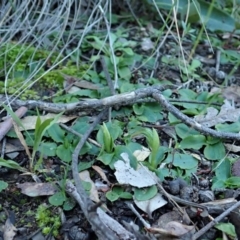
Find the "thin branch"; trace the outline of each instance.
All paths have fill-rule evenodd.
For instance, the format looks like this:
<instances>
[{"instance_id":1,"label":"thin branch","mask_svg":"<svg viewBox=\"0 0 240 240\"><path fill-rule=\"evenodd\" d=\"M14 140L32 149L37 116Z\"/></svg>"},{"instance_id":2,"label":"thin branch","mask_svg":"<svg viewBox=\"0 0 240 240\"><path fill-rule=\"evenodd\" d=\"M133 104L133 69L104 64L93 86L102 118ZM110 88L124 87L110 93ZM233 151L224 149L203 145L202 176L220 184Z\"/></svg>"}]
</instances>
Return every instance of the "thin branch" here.
<instances>
[{"instance_id":1,"label":"thin branch","mask_svg":"<svg viewBox=\"0 0 240 240\"><path fill-rule=\"evenodd\" d=\"M200 237L205 233L211 228L218 223L224 218L228 215L229 215L231 211L235 210L235 209L240 207L240 201L239 201L229 208L224 212L212 221L209 223L195 234L194 233L193 240L199 239L198 238Z\"/></svg>"}]
</instances>

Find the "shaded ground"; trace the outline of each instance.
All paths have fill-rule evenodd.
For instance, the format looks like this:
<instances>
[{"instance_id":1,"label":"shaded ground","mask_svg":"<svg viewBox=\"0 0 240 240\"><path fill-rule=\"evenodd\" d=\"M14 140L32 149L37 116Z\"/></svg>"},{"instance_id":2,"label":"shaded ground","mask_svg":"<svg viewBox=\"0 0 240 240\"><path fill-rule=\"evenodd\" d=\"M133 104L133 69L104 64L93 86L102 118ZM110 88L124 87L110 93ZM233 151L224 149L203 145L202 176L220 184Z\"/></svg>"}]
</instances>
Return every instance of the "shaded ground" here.
<instances>
[{"instance_id":1,"label":"shaded ground","mask_svg":"<svg viewBox=\"0 0 240 240\"><path fill-rule=\"evenodd\" d=\"M193 57L197 61L194 66L192 61L184 62L181 48L171 35L163 41L164 35L159 39L158 24L153 21L142 28L136 26L131 22L122 22L122 29L129 29L129 35L118 37L118 42L120 46L115 53L118 56L123 56L127 48L132 49L133 53L123 57L122 72L126 71L127 65L132 75L125 79L120 76L118 93L129 92L137 88L141 88L153 85L171 84L173 88L171 94L165 93L172 100L181 99L182 103L175 104L180 110L192 117L198 114L197 107L190 111L191 107L183 106L184 101L196 101L192 104L200 104L199 100L205 102L204 109L213 103L223 105L224 97L231 95L229 99L238 105L239 99L237 87L229 88L227 92L222 94L223 87L239 85L240 72L238 68L227 80L227 77L235 65L230 56L229 46L231 41L235 43L235 38L226 40L226 45L221 39L223 48L229 52L222 52L225 64L221 63L216 54L217 48L213 46L214 53L212 53L211 47L205 40L199 43ZM239 195L237 190L228 190L226 183L218 183L222 189L212 191L212 184L218 182L212 179L216 176L215 168L221 159L207 159L203 147L196 149L182 149L175 146L182 141L177 133L173 121L169 124L169 113L160 108L161 116L154 121L150 113L152 108L146 108L143 112L140 103L133 106L113 108L112 117L121 122L123 134L114 140L115 145L122 146L126 144L124 137L132 130L128 123L150 129L155 129L160 137L161 146L169 148L162 162L166 163L163 175L159 174L160 162L157 166L159 179L165 179L161 184L167 192L181 199L198 204L226 198L234 198L238 201ZM64 239L67 235L67 239L97 239L84 216L78 205L68 211L64 210L63 203L53 207L49 202L49 196L42 196L37 192L35 197L25 196L16 185L33 181L34 177L22 174L18 171L2 167L0 173L0 179L8 183L8 187L0 193L0 219L3 233L6 229L6 222L7 217L17 229L17 233L14 239L53 239L51 233L55 234L55 239ZM88 168L92 180L97 187L99 198L105 207L110 210L110 216L121 223L133 221L140 228L140 232L147 235L142 222L128 206L125 202L135 202L131 199L120 198L110 201L105 194L119 184L114 173L113 165L96 159L100 157L100 149L96 147L88 151L79 157L79 161L89 162L94 161ZM173 199L185 210L184 206L188 206L185 216L178 215L174 205L165 197L168 203L154 211L147 210L143 211L135 206L144 219L153 227L162 228L171 220L193 226L191 222L201 229L211 221L211 217L215 218L235 202L235 199L228 203L209 205L207 214L201 207L179 202L179 199ZM45 171L36 171L37 179L44 183L54 183L58 181L59 190L62 186L60 182L72 178L69 162L49 154L43 158L40 169ZM100 88L98 94L88 85L85 89L82 85L78 90L87 89L77 98L103 98L111 95L100 60L96 60L93 69L101 76L99 80L89 79ZM190 169L174 165L174 153L186 153L190 155L195 155L199 162L195 168ZM37 212L38 207L43 204L47 205L51 215L45 217L57 217L51 221L41 225L37 219L41 213ZM203 92L219 92L214 97L188 98L186 93L180 93L179 89L191 89L198 97ZM26 152L17 150L18 155L12 159L28 170L29 162ZM189 38L183 39L182 44L185 60L187 60L195 40ZM89 58L98 51L91 46L91 40L87 50L82 52L81 60L88 65ZM222 231L211 228L202 239L215 239L222 236ZM150 148L148 140L139 134L132 138L134 143ZM92 169L91 165L98 165L106 176L111 185L107 184L105 179ZM231 163L239 157L228 149L227 156L230 160L226 164L231 171ZM224 222L230 221L234 226L238 228L238 213L230 215ZM132 194L136 190L131 186L124 186L124 191ZM99 128L90 135L92 139L97 142ZM87 121L92 122L91 117L96 116L96 110L89 112ZM185 232L190 234L181 239L192 239L192 228ZM43 229L48 227L49 235L44 236L39 229ZM47 97L54 94L57 89L51 88L51 94L47 88ZM113 80L114 74L114 69L109 68L110 64L107 68ZM61 224L55 232L53 226L59 220ZM74 126L76 119L66 123L70 127ZM88 122L79 133L83 134L88 127ZM228 183L229 188L239 188L233 183ZM75 148L76 144L72 139L69 147ZM162 239L168 239L169 235L160 235ZM130 43L124 46L127 41L135 41L134 45ZM212 39L219 39L219 36L212 35ZM65 88L65 94L70 94L69 89ZM42 140L49 142L49 135ZM6 153L3 159L11 159ZM166 161L167 154L172 161ZM167 213L172 216L160 217ZM150 239L160 238L150 235ZM239 175L237 166L235 175ZM103 120L107 123L108 115ZM145 165L153 170L150 165L146 163ZM155 46L163 46L156 50ZM107 51L101 53L107 56ZM5 140L9 142L9 135ZM233 175L230 172L227 178ZM124 65L128 60L130 64ZM37 160L41 154L37 154ZM233 142L229 139L228 144ZM56 141L58 136L54 136ZM175 235L180 238L180 234ZM66 86L66 77L64 82ZM18 142L18 146L22 145Z\"/></svg>"}]
</instances>

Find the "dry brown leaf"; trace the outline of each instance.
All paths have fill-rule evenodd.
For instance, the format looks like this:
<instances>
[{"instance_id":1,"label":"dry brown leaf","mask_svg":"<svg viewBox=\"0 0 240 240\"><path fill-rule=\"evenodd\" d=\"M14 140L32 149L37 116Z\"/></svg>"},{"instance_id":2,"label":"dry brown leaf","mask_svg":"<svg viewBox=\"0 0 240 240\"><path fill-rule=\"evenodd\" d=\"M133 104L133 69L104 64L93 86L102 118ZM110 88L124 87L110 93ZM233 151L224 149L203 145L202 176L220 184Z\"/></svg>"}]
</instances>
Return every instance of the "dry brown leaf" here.
<instances>
[{"instance_id":1,"label":"dry brown leaf","mask_svg":"<svg viewBox=\"0 0 240 240\"><path fill-rule=\"evenodd\" d=\"M108 179L102 168L98 167L100 166L93 165L92 168L100 175L102 179L108 183L108 185L112 185Z\"/></svg>"},{"instance_id":2,"label":"dry brown leaf","mask_svg":"<svg viewBox=\"0 0 240 240\"><path fill-rule=\"evenodd\" d=\"M237 103L240 103L240 86L230 86L228 87L227 87L222 90L222 94L225 99L233 101Z\"/></svg>"},{"instance_id":3,"label":"dry brown leaf","mask_svg":"<svg viewBox=\"0 0 240 240\"><path fill-rule=\"evenodd\" d=\"M191 231L193 233L195 232L195 228L196 227L192 226L185 225L175 221L170 221L172 222L167 223L165 227L164 226L165 230L166 230L170 233L176 236L181 236Z\"/></svg>"},{"instance_id":4,"label":"dry brown leaf","mask_svg":"<svg viewBox=\"0 0 240 240\"><path fill-rule=\"evenodd\" d=\"M35 129L35 126L37 119L38 116L28 116L23 119L22 118L22 123L25 129L26 130L30 130ZM59 123L65 123L74 119L78 117L76 116L71 116L61 115L56 122ZM54 114L50 113L43 116L40 116L40 118L42 122L46 120L51 118L55 118L57 115L58 114ZM22 131L25 130L21 127L19 127L21 132Z\"/></svg>"},{"instance_id":5,"label":"dry brown leaf","mask_svg":"<svg viewBox=\"0 0 240 240\"><path fill-rule=\"evenodd\" d=\"M40 183L24 182L26 183L18 184L17 183L17 187L21 189L21 193L25 194L26 195L31 197L44 196L49 196L55 194L57 191L57 187L52 183Z\"/></svg>"},{"instance_id":6,"label":"dry brown leaf","mask_svg":"<svg viewBox=\"0 0 240 240\"><path fill-rule=\"evenodd\" d=\"M13 224L12 223L10 219L11 218L8 218L5 223L4 227L4 231L3 235L5 236L3 236L5 240L10 240L14 239L15 236L17 232L17 230Z\"/></svg>"},{"instance_id":7,"label":"dry brown leaf","mask_svg":"<svg viewBox=\"0 0 240 240\"><path fill-rule=\"evenodd\" d=\"M235 152L233 153L240 152L240 146L237 146L233 144L229 144L225 143L224 145L228 151Z\"/></svg>"},{"instance_id":8,"label":"dry brown leaf","mask_svg":"<svg viewBox=\"0 0 240 240\"><path fill-rule=\"evenodd\" d=\"M18 125L13 121L13 124L15 132L19 140L24 148L29 159L30 161L31 159L31 154L27 144L23 136L23 135L20 130Z\"/></svg>"},{"instance_id":9,"label":"dry brown leaf","mask_svg":"<svg viewBox=\"0 0 240 240\"><path fill-rule=\"evenodd\" d=\"M86 170L79 173L79 175L80 179L86 182L92 183L91 184L90 196L89 196L91 200L95 202L99 202L100 200L98 194L98 192L94 183L90 177L90 175L88 171Z\"/></svg>"},{"instance_id":10,"label":"dry brown leaf","mask_svg":"<svg viewBox=\"0 0 240 240\"><path fill-rule=\"evenodd\" d=\"M216 125L220 123L231 122L237 122L240 116L240 110L239 108L235 109L235 107L230 104L226 99L224 105L222 105L222 106L219 113L218 110L212 107L207 108L207 112L206 115L196 115L194 119L200 124L206 127L211 127Z\"/></svg>"}]
</instances>

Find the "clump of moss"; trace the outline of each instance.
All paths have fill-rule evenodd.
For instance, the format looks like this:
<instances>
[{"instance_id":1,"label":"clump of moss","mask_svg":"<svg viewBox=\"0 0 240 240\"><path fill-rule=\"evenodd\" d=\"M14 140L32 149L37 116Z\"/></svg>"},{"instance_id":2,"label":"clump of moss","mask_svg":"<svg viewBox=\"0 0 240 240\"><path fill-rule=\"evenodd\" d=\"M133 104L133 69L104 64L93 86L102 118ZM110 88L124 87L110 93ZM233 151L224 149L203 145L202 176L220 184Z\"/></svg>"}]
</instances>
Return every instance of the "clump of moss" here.
<instances>
[{"instance_id":1,"label":"clump of moss","mask_svg":"<svg viewBox=\"0 0 240 240\"><path fill-rule=\"evenodd\" d=\"M46 235L50 233L55 237L59 235L59 228L61 227L61 223L60 216L56 214L52 213L55 211L50 211L50 207L44 204L42 204L38 206L37 212L35 218L37 221L39 227L42 228L42 232L45 236Z\"/></svg>"},{"instance_id":2,"label":"clump of moss","mask_svg":"<svg viewBox=\"0 0 240 240\"><path fill-rule=\"evenodd\" d=\"M44 90L54 88L54 92L62 92L63 84L64 79L61 73L67 74L68 75L82 77L85 73L88 68L88 65L83 65L78 68L75 63L70 60L66 62L64 67L62 63L54 69L50 71L45 74L46 70L50 66L43 66L43 63L49 58L48 64L57 60L58 54L52 53L51 56L49 51L38 49L24 45L12 43L8 43L0 46L0 52L2 52L2 58L0 58L0 69L6 69L9 77L6 84L2 81L0 81L0 93L16 94L20 90L24 90L20 97L22 100L31 99L38 99L42 97L38 93L44 93ZM28 77L33 75L32 80L27 82ZM39 80L32 84L37 78Z\"/></svg>"}]
</instances>

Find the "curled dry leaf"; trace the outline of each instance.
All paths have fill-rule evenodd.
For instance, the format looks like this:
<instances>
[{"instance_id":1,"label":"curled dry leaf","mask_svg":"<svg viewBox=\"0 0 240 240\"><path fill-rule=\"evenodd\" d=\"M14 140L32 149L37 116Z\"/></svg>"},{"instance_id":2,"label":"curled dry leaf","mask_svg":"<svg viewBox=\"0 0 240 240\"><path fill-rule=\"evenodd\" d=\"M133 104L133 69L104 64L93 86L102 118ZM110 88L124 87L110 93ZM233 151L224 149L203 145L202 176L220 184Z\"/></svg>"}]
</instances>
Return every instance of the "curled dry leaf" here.
<instances>
[{"instance_id":1,"label":"curled dry leaf","mask_svg":"<svg viewBox=\"0 0 240 240\"><path fill-rule=\"evenodd\" d=\"M148 187L156 184L156 183L152 175L153 173L145 167L144 166L140 166L136 169L138 170L133 169L130 165L130 161L127 153L122 153L121 156L124 160L118 160L114 165L115 169L116 169L115 173L114 173L117 179L120 184L125 184L137 187L139 188Z\"/></svg>"},{"instance_id":2,"label":"curled dry leaf","mask_svg":"<svg viewBox=\"0 0 240 240\"><path fill-rule=\"evenodd\" d=\"M17 230L13 224L12 223L10 219L11 218L8 218L5 223L4 228L3 239L10 240L14 239L15 236L17 232Z\"/></svg>"},{"instance_id":3,"label":"curled dry leaf","mask_svg":"<svg viewBox=\"0 0 240 240\"><path fill-rule=\"evenodd\" d=\"M226 99L224 105L223 104L219 113L218 110L212 107L207 108L207 112L206 115L198 115L194 118L197 122L206 127L211 127L216 125L220 123L231 122L237 122L240 116L240 109L235 109Z\"/></svg>"},{"instance_id":4,"label":"curled dry leaf","mask_svg":"<svg viewBox=\"0 0 240 240\"><path fill-rule=\"evenodd\" d=\"M143 38L142 40L141 47L143 51L148 51L154 48L154 45L150 38Z\"/></svg>"},{"instance_id":5,"label":"curled dry leaf","mask_svg":"<svg viewBox=\"0 0 240 240\"><path fill-rule=\"evenodd\" d=\"M165 231L166 230L170 233L176 236L180 236L179 237L189 232L193 233L195 232L195 228L196 227L192 226L185 225L175 221L170 221L172 222L167 223L165 227Z\"/></svg>"},{"instance_id":6,"label":"curled dry leaf","mask_svg":"<svg viewBox=\"0 0 240 240\"><path fill-rule=\"evenodd\" d=\"M86 170L79 173L79 175L80 179L86 182L92 183L91 184L90 196L89 196L91 200L95 202L99 202L100 200L98 194L98 192L96 188L94 183L90 177L90 175L88 171Z\"/></svg>"},{"instance_id":7,"label":"curled dry leaf","mask_svg":"<svg viewBox=\"0 0 240 240\"><path fill-rule=\"evenodd\" d=\"M135 156L138 161L144 161L150 154L151 153L149 149L144 147L142 147L141 150L138 150L134 151L133 155Z\"/></svg>"},{"instance_id":8,"label":"curled dry leaf","mask_svg":"<svg viewBox=\"0 0 240 240\"><path fill-rule=\"evenodd\" d=\"M35 129L35 127L38 116L28 116L22 119L22 123L24 127L25 130L28 130ZM63 115L58 118L57 123L67 123L67 122L72 120L76 118L78 116L69 116ZM47 113L49 114L43 115L45 116L40 116L41 122L45 121L46 120L51 118L55 118L57 114ZM20 125L19 129L22 131L23 131L23 129Z\"/></svg>"},{"instance_id":9,"label":"curled dry leaf","mask_svg":"<svg viewBox=\"0 0 240 240\"><path fill-rule=\"evenodd\" d=\"M107 182L108 185L112 185L111 184L103 170L103 169L98 166L94 165L91 167L100 175L103 180Z\"/></svg>"},{"instance_id":10,"label":"curled dry leaf","mask_svg":"<svg viewBox=\"0 0 240 240\"><path fill-rule=\"evenodd\" d=\"M233 101L236 103L240 103L240 87L238 86L230 86L228 87L227 87L222 90L222 94L224 98L228 100Z\"/></svg>"},{"instance_id":11,"label":"curled dry leaf","mask_svg":"<svg viewBox=\"0 0 240 240\"><path fill-rule=\"evenodd\" d=\"M240 146L237 146L233 144L229 144L225 143L224 145L228 151L235 152L233 153L240 152Z\"/></svg>"},{"instance_id":12,"label":"curled dry leaf","mask_svg":"<svg viewBox=\"0 0 240 240\"><path fill-rule=\"evenodd\" d=\"M161 207L167 204L167 202L162 196L159 192L157 195L150 199L145 201L138 201L135 199L134 198L134 202L140 209L148 214L149 218L152 218L152 212Z\"/></svg>"},{"instance_id":13,"label":"curled dry leaf","mask_svg":"<svg viewBox=\"0 0 240 240\"><path fill-rule=\"evenodd\" d=\"M17 187L21 189L21 193L31 197L44 196L49 196L55 194L57 190L57 187L52 183L36 183L27 182L20 184L18 182Z\"/></svg>"}]
</instances>

